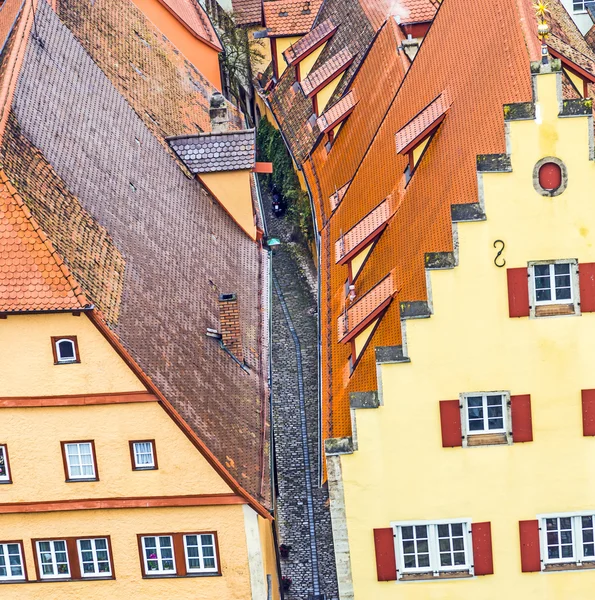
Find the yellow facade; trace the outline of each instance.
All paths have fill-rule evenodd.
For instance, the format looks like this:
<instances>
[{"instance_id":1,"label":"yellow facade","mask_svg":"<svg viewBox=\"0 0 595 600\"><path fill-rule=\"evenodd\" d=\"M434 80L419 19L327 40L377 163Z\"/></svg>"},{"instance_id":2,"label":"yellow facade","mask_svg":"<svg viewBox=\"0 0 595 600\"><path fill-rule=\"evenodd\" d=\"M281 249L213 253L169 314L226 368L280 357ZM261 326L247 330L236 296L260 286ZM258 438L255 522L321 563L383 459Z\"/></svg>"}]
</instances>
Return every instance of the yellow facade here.
<instances>
[{"instance_id":1,"label":"yellow facade","mask_svg":"<svg viewBox=\"0 0 595 600\"><path fill-rule=\"evenodd\" d=\"M354 410L356 452L328 459L340 462L353 588L344 583L343 599L462 600L505 598L528 600L589 599L595 586L595 569L521 573L519 522L545 514L595 510L595 439L582 436L581 390L595 388L593 361L595 314L544 318L509 318L506 269L495 266L494 240L504 240L506 267L526 267L529 261L577 258L579 262L595 262L595 216L591 191L595 188L595 164L589 160L590 118L560 118L555 73L536 76L537 94L536 120L510 122L508 131L513 172L482 174L487 221L456 224L460 259L454 269L430 271L432 318L406 321L407 354L412 362L379 365L378 386L382 405L374 410ZM494 574L462 579L397 582L377 582L373 529L390 527L396 521L468 519L472 522L491 522ZM509 389L511 394L531 394L534 442L480 447L442 448L439 401L459 398L460 393ZM568 167L568 189L553 199L541 195L533 188L533 169L538 160L548 156L558 157Z\"/></svg>"},{"instance_id":2,"label":"yellow facade","mask_svg":"<svg viewBox=\"0 0 595 600\"><path fill-rule=\"evenodd\" d=\"M299 66L300 81L307 77L312 70L317 60L323 51L326 46L326 43L320 47L300 61Z\"/></svg>"},{"instance_id":3,"label":"yellow facade","mask_svg":"<svg viewBox=\"0 0 595 600\"><path fill-rule=\"evenodd\" d=\"M292 45L296 43L301 39L301 36L290 36L286 37L282 37L274 38L275 40L274 46L276 53L276 61L278 72L278 77L280 78L288 66L286 61L283 56L283 52Z\"/></svg>"},{"instance_id":4,"label":"yellow facade","mask_svg":"<svg viewBox=\"0 0 595 600\"><path fill-rule=\"evenodd\" d=\"M341 80L343 73L334 79L316 94L317 103L318 111L318 115L321 115L325 110L333 94L337 88Z\"/></svg>"}]
</instances>

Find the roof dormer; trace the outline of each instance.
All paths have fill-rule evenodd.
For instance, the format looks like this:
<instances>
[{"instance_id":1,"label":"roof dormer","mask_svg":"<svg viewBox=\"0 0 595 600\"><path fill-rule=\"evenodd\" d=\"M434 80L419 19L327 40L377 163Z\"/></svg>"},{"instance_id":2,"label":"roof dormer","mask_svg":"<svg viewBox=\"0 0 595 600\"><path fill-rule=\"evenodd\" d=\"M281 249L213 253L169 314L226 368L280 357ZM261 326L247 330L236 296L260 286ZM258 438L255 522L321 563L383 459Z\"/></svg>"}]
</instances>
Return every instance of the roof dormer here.
<instances>
[{"instance_id":1,"label":"roof dormer","mask_svg":"<svg viewBox=\"0 0 595 600\"><path fill-rule=\"evenodd\" d=\"M349 116L354 110L357 103L355 92L352 90L326 111L317 119L317 125L321 133L327 134L327 143L330 149L340 129Z\"/></svg>"}]
</instances>

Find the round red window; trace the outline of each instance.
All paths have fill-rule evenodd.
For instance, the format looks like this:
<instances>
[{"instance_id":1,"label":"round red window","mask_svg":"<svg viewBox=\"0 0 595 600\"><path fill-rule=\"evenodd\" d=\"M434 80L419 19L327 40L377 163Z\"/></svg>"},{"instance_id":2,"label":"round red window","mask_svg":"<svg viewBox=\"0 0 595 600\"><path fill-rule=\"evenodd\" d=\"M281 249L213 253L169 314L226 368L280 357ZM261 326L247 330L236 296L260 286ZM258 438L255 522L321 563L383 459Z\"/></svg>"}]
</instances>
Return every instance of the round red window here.
<instances>
[{"instance_id":1,"label":"round red window","mask_svg":"<svg viewBox=\"0 0 595 600\"><path fill-rule=\"evenodd\" d=\"M552 191L556 190L561 186L562 180L562 174L561 167L557 164L553 162L545 162L539 169L538 177L540 186L545 190Z\"/></svg>"}]
</instances>

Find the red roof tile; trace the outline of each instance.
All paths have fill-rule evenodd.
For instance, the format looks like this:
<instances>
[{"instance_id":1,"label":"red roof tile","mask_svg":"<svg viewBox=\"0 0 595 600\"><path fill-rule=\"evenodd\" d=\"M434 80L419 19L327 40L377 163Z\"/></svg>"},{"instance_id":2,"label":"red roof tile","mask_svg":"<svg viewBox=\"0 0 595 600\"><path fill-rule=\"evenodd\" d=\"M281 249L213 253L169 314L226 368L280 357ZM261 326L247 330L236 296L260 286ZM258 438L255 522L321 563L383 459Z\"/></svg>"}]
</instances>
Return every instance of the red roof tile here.
<instances>
[{"instance_id":1,"label":"red roof tile","mask_svg":"<svg viewBox=\"0 0 595 600\"><path fill-rule=\"evenodd\" d=\"M194 35L219 51L223 50L210 19L204 10L198 3L191 0L160 0L173 15L186 26L189 31Z\"/></svg>"},{"instance_id":2,"label":"red roof tile","mask_svg":"<svg viewBox=\"0 0 595 600\"><path fill-rule=\"evenodd\" d=\"M0 171L0 312L5 313L17 312L81 310L89 305L80 288L48 238L42 231L21 198L6 177L4 173Z\"/></svg>"},{"instance_id":3,"label":"red roof tile","mask_svg":"<svg viewBox=\"0 0 595 600\"><path fill-rule=\"evenodd\" d=\"M356 99L356 95L354 91L350 91L340 100L322 114L317 120L318 129L322 132L326 132L335 127L349 115L353 110L357 102Z\"/></svg>"},{"instance_id":4,"label":"red roof tile","mask_svg":"<svg viewBox=\"0 0 595 600\"><path fill-rule=\"evenodd\" d=\"M269 37L289 36L305 34L309 32L313 25L322 4L322 0L275 0L263 3L265 24Z\"/></svg>"},{"instance_id":5,"label":"red roof tile","mask_svg":"<svg viewBox=\"0 0 595 600\"><path fill-rule=\"evenodd\" d=\"M318 48L333 35L337 28L334 24L331 17L318 25L297 42L284 51L283 55L289 65L295 64L307 56Z\"/></svg>"},{"instance_id":6,"label":"red roof tile","mask_svg":"<svg viewBox=\"0 0 595 600\"><path fill-rule=\"evenodd\" d=\"M439 4L439 0L401 0L400 2L393 0L360 0L362 7L366 13L372 25L378 30L387 19L391 16L395 17L398 23L405 24L428 22L432 20L438 8Z\"/></svg>"},{"instance_id":7,"label":"red roof tile","mask_svg":"<svg viewBox=\"0 0 595 600\"><path fill-rule=\"evenodd\" d=\"M232 0L232 6L236 23L243 26L249 25L262 24L263 14L262 5L264 0Z\"/></svg>"},{"instance_id":8,"label":"red roof tile","mask_svg":"<svg viewBox=\"0 0 595 600\"><path fill-rule=\"evenodd\" d=\"M340 203L344 196L349 186L350 182L348 182L337 190L330 196L329 200L332 210L334 211Z\"/></svg>"},{"instance_id":9,"label":"red roof tile","mask_svg":"<svg viewBox=\"0 0 595 600\"><path fill-rule=\"evenodd\" d=\"M344 48L328 60L316 70L312 72L301 82L301 86L304 93L309 97L313 95L323 86L346 70L355 57L348 48Z\"/></svg>"}]
</instances>

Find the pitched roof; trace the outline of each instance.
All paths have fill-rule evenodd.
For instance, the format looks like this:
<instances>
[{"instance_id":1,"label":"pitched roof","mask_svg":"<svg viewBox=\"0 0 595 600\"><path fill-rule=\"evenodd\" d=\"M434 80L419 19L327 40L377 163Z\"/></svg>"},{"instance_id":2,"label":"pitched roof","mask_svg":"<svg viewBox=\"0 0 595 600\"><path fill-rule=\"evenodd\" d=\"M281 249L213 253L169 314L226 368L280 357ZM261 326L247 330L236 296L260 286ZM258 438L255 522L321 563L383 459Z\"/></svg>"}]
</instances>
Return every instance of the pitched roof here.
<instances>
[{"instance_id":1,"label":"pitched roof","mask_svg":"<svg viewBox=\"0 0 595 600\"><path fill-rule=\"evenodd\" d=\"M330 17L319 24L313 29L294 44L293 44L283 52L284 57L289 65L295 64L307 56L318 48L333 35L337 28Z\"/></svg>"},{"instance_id":2,"label":"pitched roof","mask_svg":"<svg viewBox=\"0 0 595 600\"><path fill-rule=\"evenodd\" d=\"M173 137L168 139L169 144L190 171L194 174L222 171L244 170L253 168L255 163L255 129L243 131Z\"/></svg>"},{"instance_id":3,"label":"pitched roof","mask_svg":"<svg viewBox=\"0 0 595 600\"><path fill-rule=\"evenodd\" d=\"M90 306L82 291L50 241L40 228L21 198L4 173L0 171L0 313L47 311L63 311L80 310Z\"/></svg>"},{"instance_id":4,"label":"pitched roof","mask_svg":"<svg viewBox=\"0 0 595 600\"><path fill-rule=\"evenodd\" d=\"M376 29L379 29L386 20L390 17L394 17L399 24L409 24L427 22L432 20L439 6L439 0L403 0L396 2L393 0L361 0L362 6Z\"/></svg>"},{"instance_id":5,"label":"pitched roof","mask_svg":"<svg viewBox=\"0 0 595 600\"><path fill-rule=\"evenodd\" d=\"M310 97L317 92L320 88L346 70L355 57L347 46L327 60L319 67L310 73L306 78L302 80L300 84L305 94Z\"/></svg>"},{"instance_id":6,"label":"pitched roof","mask_svg":"<svg viewBox=\"0 0 595 600\"><path fill-rule=\"evenodd\" d=\"M350 91L340 100L323 113L317 120L317 126L321 132L326 132L333 128L347 117L353 110L357 102L355 91Z\"/></svg>"},{"instance_id":7,"label":"pitched roof","mask_svg":"<svg viewBox=\"0 0 595 600\"><path fill-rule=\"evenodd\" d=\"M236 23L241 26L253 25L262 23L263 15L263 7L262 9L263 0L232 0L232 6Z\"/></svg>"},{"instance_id":8,"label":"pitched roof","mask_svg":"<svg viewBox=\"0 0 595 600\"><path fill-rule=\"evenodd\" d=\"M271 0L263 3L265 25L267 29L269 37L289 36L305 34L310 31L322 4L322 0Z\"/></svg>"},{"instance_id":9,"label":"pitched roof","mask_svg":"<svg viewBox=\"0 0 595 600\"><path fill-rule=\"evenodd\" d=\"M193 0L160 0L166 7L192 34L217 50L222 51L223 49L213 26L207 14L200 4Z\"/></svg>"},{"instance_id":10,"label":"pitched roof","mask_svg":"<svg viewBox=\"0 0 595 600\"><path fill-rule=\"evenodd\" d=\"M595 79L595 57L591 51L588 56L580 52L559 38L553 35L550 35L547 40L547 44L550 48L550 52L556 56L559 56L576 66L580 70L586 71L587 75Z\"/></svg>"}]
</instances>

